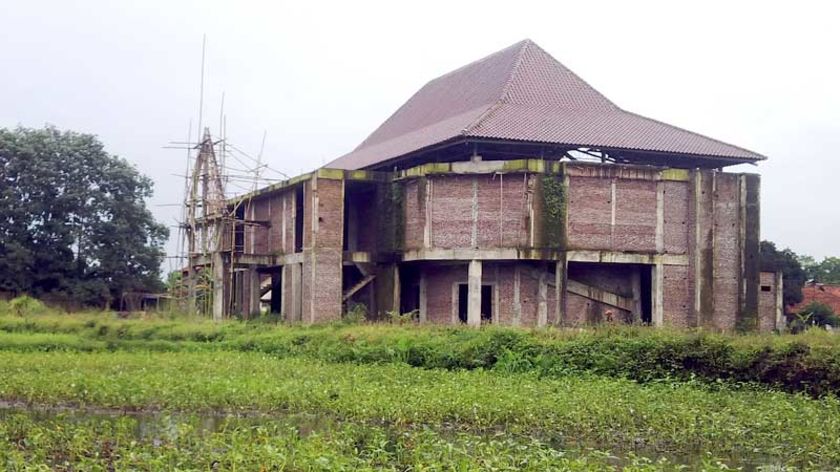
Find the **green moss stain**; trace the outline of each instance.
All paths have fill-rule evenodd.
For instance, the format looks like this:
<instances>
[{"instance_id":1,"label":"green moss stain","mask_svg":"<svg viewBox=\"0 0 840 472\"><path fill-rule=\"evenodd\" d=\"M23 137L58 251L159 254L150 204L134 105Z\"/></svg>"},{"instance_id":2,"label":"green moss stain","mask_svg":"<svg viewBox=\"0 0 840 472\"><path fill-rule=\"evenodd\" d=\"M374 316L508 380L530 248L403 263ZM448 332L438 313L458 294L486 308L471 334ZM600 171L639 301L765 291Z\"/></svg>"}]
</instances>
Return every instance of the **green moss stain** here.
<instances>
[{"instance_id":1,"label":"green moss stain","mask_svg":"<svg viewBox=\"0 0 840 472\"><path fill-rule=\"evenodd\" d=\"M542 238L541 242L543 247L562 247L565 243L565 224L566 202L567 197L563 177L559 174L544 174L538 177L537 196L538 207L541 211L542 220L541 229Z\"/></svg>"},{"instance_id":2,"label":"green moss stain","mask_svg":"<svg viewBox=\"0 0 840 472\"><path fill-rule=\"evenodd\" d=\"M404 227L404 186L402 182L398 181L389 182L381 184L379 188L378 207L380 212L379 223L383 251L390 252L400 251L403 246L405 232Z\"/></svg>"}]
</instances>

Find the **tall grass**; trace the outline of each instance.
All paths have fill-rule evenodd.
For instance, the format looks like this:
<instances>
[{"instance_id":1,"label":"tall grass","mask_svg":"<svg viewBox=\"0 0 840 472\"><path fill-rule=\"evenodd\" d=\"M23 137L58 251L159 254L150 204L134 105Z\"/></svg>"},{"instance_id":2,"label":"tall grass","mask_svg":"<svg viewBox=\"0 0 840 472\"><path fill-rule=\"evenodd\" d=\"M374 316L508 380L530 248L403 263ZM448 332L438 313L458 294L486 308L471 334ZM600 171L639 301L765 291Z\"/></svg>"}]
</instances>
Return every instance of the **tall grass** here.
<instances>
[{"instance_id":1,"label":"tall grass","mask_svg":"<svg viewBox=\"0 0 840 472\"><path fill-rule=\"evenodd\" d=\"M450 425L453 430L484 434L498 432L566 447L594 445L603 450L685 454L708 452L721 458L756 452L795 464L840 464L840 403L834 396L819 400L773 391L714 389L688 383L659 382L643 385L624 380L579 375L547 380L532 374L499 375L488 371L452 371L416 369L403 365L360 365L329 363L298 358L278 359L261 354L225 352L185 353L120 352L116 353L0 352L0 398L40 404L91 405L133 410L139 409L307 412L328 415L354 423L381 424L396 427Z\"/></svg>"},{"instance_id":2,"label":"tall grass","mask_svg":"<svg viewBox=\"0 0 840 472\"><path fill-rule=\"evenodd\" d=\"M0 346L0 350L143 350L166 351L225 350L265 353L280 357L301 356L334 362L369 363L400 363L422 368L461 369L488 369L511 373L531 372L541 376L554 377L579 373L590 373L649 382L661 380L700 380L711 383L756 383L793 392L806 392L815 396L840 393L840 337L816 329L800 335L729 335L697 330L689 331L635 327L597 327L583 330L557 329L532 330L496 327L489 327L478 330L455 327L406 325L345 325L293 326L258 323L193 321L160 319L120 319L101 314L84 315L0 316Z\"/></svg>"}]
</instances>

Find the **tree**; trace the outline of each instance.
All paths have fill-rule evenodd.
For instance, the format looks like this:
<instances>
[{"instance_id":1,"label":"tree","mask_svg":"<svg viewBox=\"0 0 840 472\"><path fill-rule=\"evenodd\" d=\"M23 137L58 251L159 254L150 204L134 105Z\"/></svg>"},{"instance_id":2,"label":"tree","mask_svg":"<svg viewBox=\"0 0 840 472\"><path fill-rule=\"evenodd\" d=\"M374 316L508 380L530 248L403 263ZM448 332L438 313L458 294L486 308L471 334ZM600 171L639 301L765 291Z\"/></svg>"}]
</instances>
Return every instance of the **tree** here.
<instances>
[{"instance_id":1,"label":"tree","mask_svg":"<svg viewBox=\"0 0 840 472\"><path fill-rule=\"evenodd\" d=\"M122 158L108 154L95 136L47 127L42 129L0 129L0 290L42 296L47 295L73 300L82 304L103 306L116 302L125 291L161 290L160 267L163 256L162 247L169 230L156 222L144 203L152 194L152 182Z\"/></svg>"},{"instance_id":2,"label":"tree","mask_svg":"<svg viewBox=\"0 0 840 472\"><path fill-rule=\"evenodd\" d=\"M835 327L840 326L840 319L828 305L817 301L812 301L800 310L795 316L790 325L792 332L800 332L811 326L828 326Z\"/></svg>"},{"instance_id":3,"label":"tree","mask_svg":"<svg viewBox=\"0 0 840 472\"><path fill-rule=\"evenodd\" d=\"M808 278L822 283L835 284L840 284L840 257L825 257L822 261L818 263L812 258L806 259L802 265L806 272Z\"/></svg>"},{"instance_id":4,"label":"tree","mask_svg":"<svg viewBox=\"0 0 840 472\"><path fill-rule=\"evenodd\" d=\"M803 297L802 292L802 287L807 279L807 275L799 261L799 256L790 249L778 250L773 242L767 241L760 241L760 258L761 270L775 272L780 270L783 274L783 302L786 307L793 305L802 301Z\"/></svg>"}]
</instances>

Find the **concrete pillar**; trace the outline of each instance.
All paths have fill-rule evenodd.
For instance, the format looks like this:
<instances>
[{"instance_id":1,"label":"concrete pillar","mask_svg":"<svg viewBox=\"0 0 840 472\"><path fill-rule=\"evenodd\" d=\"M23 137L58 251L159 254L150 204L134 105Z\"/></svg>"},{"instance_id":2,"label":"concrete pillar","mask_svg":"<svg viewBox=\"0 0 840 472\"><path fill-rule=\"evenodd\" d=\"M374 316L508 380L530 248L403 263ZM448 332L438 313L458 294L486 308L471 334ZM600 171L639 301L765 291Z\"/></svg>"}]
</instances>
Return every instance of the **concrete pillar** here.
<instances>
[{"instance_id":1,"label":"concrete pillar","mask_svg":"<svg viewBox=\"0 0 840 472\"><path fill-rule=\"evenodd\" d=\"M291 321L302 321L302 264L298 263L294 263L290 265L291 285L290 284L291 289L289 295L289 305L291 308L288 319Z\"/></svg>"},{"instance_id":2,"label":"concrete pillar","mask_svg":"<svg viewBox=\"0 0 840 472\"><path fill-rule=\"evenodd\" d=\"M258 317L260 314L260 293L261 289L260 284L260 275L256 270L252 269L247 272L248 293L247 308L247 314L249 318L254 317Z\"/></svg>"},{"instance_id":3,"label":"concrete pillar","mask_svg":"<svg viewBox=\"0 0 840 472\"><path fill-rule=\"evenodd\" d=\"M423 323L427 322L427 285L425 273L421 270L419 282L419 322Z\"/></svg>"},{"instance_id":4,"label":"concrete pillar","mask_svg":"<svg viewBox=\"0 0 840 472\"><path fill-rule=\"evenodd\" d=\"M513 317L512 324L515 326L519 326L521 323L521 290L520 286L521 282L521 272L520 265L517 263L514 269L514 282L513 305L514 316Z\"/></svg>"},{"instance_id":5,"label":"concrete pillar","mask_svg":"<svg viewBox=\"0 0 840 472\"><path fill-rule=\"evenodd\" d=\"M481 293L482 271L482 261L478 260L471 260L469 264L468 275L468 299L467 322L469 326L475 327L479 327L481 323L481 308L482 300Z\"/></svg>"},{"instance_id":6,"label":"concrete pillar","mask_svg":"<svg viewBox=\"0 0 840 472\"><path fill-rule=\"evenodd\" d=\"M632 291L633 297L633 322L639 325L642 321L641 287L641 275L640 271L634 271L631 276ZM645 270L643 267L639 270Z\"/></svg>"},{"instance_id":7,"label":"concrete pillar","mask_svg":"<svg viewBox=\"0 0 840 472\"><path fill-rule=\"evenodd\" d=\"M785 332L786 328L786 322L784 314L783 289L784 289L783 274L780 270L775 275L775 328L781 333Z\"/></svg>"},{"instance_id":8,"label":"concrete pillar","mask_svg":"<svg viewBox=\"0 0 840 472\"><path fill-rule=\"evenodd\" d=\"M213 284L213 317L214 321L222 321L226 315L225 308L225 296L227 283L226 270L222 253L216 252L212 256Z\"/></svg>"},{"instance_id":9,"label":"concrete pillar","mask_svg":"<svg viewBox=\"0 0 840 472\"><path fill-rule=\"evenodd\" d=\"M538 299L537 322L537 327L544 327L547 323L547 292L548 288L546 267L540 267L539 272L540 270L538 281Z\"/></svg>"},{"instance_id":10,"label":"concrete pillar","mask_svg":"<svg viewBox=\"0 0 840 472\"><path fill-rule=\"evenodd\" d=\"M393 302L392 311L397 314L401 314L401 284L399 266L398 264L393 264Z\"/></svg>"},{"instance_id":11,"label":"concrete pillar","mask_svg":"<svg viewBox=\"0 0 840 472\"><path fill-rule=\"evenodd\" d=\"M664 321L664 265L659 261L651 270L653 271L652 282L652 306L652 324L658 327L663 325Z\"/></svg>"},{"instance_id":12,"label":"concrete pillar","mask_svg":"<svg viewBox=\"0 0 840 472\"><path fill-rule=\"evenodd\" d=\"M566 287L566 269L567 271L565 255L556 263L555 276L555 297L556 301L555 312L556 325L561 326L564 324L566 315L565 311Z\"/></svg>"}]
</instances>

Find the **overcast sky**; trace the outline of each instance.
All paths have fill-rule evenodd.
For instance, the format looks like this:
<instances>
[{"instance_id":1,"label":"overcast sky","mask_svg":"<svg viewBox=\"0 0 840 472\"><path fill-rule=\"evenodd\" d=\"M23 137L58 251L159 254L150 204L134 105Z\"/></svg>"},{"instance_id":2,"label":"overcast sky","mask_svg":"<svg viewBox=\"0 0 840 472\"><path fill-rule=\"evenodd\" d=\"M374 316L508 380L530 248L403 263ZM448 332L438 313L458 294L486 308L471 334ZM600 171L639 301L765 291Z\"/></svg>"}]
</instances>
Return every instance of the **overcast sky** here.
<instances>
[{"instance_id":1,"label":"overcast sky","mask_svg":"<svg viewBox=\"0 0 840 472\"><path fill-rule=\"evenodd\" d=\"M686 7L687 2L507 1L326 2L176 1L1 1L0 127L52 125L98 135L109 151L127 159L155 180L155 196L149 205L160 220L175 226L182 199L185 152L162 148L170 141L185 141L190 122L197 127L202 34L207 36L204 123L218 133L221 97L224 91L229 141L244 151L257 156L265 132L264 162L289 175L309 171L351 150L428 80L528 37L623 108L766 154L770 160L744 170L762 173L762 237L812 256L840 255L840 211L837 198L840 181L840 10L829 2L694 2L695 7Z\"/></svg>"}]
</instances>

